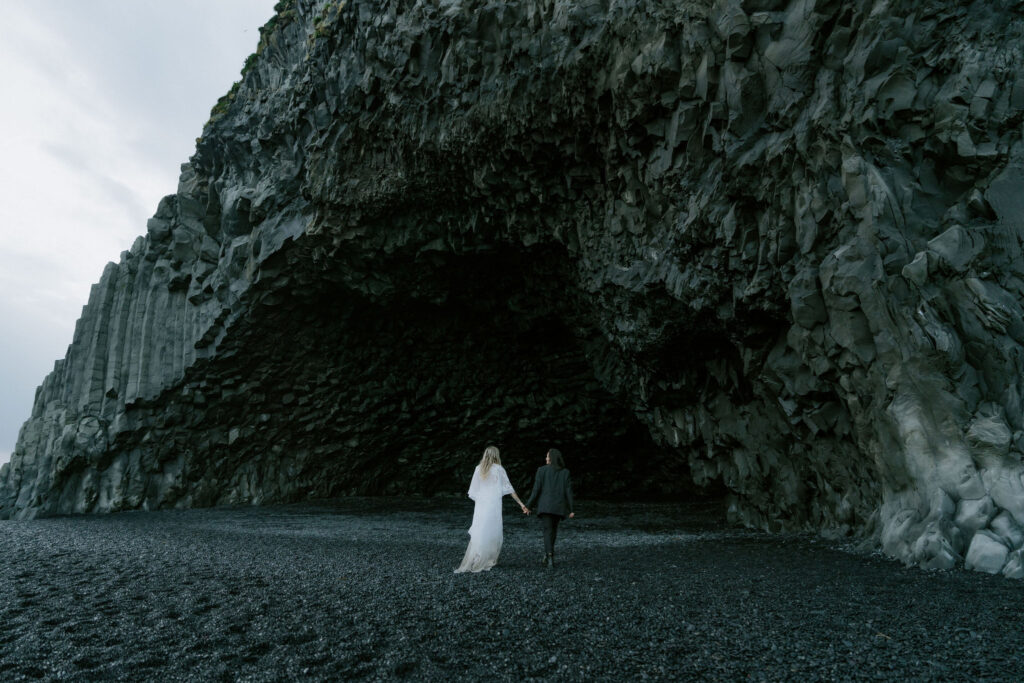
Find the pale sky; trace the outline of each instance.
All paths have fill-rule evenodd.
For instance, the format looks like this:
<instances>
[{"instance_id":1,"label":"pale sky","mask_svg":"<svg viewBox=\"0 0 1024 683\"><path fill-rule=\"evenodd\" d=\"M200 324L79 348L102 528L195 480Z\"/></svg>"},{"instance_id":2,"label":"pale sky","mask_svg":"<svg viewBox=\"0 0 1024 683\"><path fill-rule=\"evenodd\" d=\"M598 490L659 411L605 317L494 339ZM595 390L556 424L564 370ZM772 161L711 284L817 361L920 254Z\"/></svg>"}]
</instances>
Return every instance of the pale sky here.
<instances>
[{"instance_id":1,"label":"pale sky","mask_svg":"<svg viewBox=\"0 0 1024 683\"><path fill-rule=\"evenodd\" d=\"M0 399L0 465L8 460L22 423L30 416L35 390L66 351L90 289L108 261L116 261L145 230L162 196L175 193L181 164L187 161L212 107L237 79L245 58L257 48L260 27L273 15L273 0L3 0L0 27Z\"/></svg>"}]
</instances>

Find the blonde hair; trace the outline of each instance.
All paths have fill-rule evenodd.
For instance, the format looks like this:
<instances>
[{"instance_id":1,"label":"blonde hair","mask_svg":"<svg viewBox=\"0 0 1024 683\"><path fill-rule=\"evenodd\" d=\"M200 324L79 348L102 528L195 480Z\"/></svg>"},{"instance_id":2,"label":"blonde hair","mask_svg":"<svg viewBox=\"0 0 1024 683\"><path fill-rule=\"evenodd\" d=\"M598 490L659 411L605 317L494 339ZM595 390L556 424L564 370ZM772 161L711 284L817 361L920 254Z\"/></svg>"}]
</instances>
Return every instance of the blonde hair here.
<instances>
[{"instance_id":1,"label":"blonde hair","mask_svg":"<svg viewBox=\"0 0 1024 683\"><path fill-rule=\"evenodd\" d=\"M501 465L499 449L494 446L488 446L485 450L482 458L480 462L481 478L486 478L492 465Z\"/></svg>"}]
</instances>

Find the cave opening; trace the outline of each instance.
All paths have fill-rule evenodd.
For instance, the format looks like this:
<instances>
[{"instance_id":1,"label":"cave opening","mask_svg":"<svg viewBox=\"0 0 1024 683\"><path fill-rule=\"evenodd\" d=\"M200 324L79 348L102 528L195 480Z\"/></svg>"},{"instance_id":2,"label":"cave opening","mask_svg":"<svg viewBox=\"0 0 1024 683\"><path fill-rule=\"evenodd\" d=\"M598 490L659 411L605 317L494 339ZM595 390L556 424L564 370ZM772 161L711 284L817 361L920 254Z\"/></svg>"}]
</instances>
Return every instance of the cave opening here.
<instances>
[{"instance_id":1,"label":"cave opening","mask_svg":"<svg viewBox=\"0 0 1024 683\"><path fill-rule=\"evenodd\" d=\"M514 486L525 496L548 447L558 447L565 455L578 497L626 500L677 500L724 495L717 483L695 487L685 453L656 443L624 397L611 392L595 377L594 358L607 351L608 340L591 325L584 297L576 295L574 265L561 244L531 246L493 246L459 254L446 251L382 254L375 263L332 261L301 287L289 287L255 306L229 342L237 348L217 354L230 360L220 381L239 390L207 411L207 424L234 429L229 456L211 474L217 481L245 479L246 497L268 501L355 495L433 495L462 493L485 446L497 445ZM202 383L209 389L216 383L208 370Z\"/></svg>"}]
</instances>

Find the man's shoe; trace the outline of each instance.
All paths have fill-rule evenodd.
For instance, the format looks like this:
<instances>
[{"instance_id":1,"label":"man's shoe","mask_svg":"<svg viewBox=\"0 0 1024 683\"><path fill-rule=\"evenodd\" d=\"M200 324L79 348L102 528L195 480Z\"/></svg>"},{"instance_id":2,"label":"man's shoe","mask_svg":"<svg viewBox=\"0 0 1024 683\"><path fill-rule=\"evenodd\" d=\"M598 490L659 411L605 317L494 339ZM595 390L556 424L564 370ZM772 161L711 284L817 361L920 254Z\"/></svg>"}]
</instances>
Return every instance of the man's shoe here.
<instances>
[{"instance_id":1,"label":"man's shoe","mask_svg":"<svg viewBox=\"0 0 1024 683\"><path fill-rule=\"evenodd\" d=\"M545 560L544 563L547 568L553 568L554 564L553 557L554 556L550 554L545 556Z\"/></svg>"}]
</instances>

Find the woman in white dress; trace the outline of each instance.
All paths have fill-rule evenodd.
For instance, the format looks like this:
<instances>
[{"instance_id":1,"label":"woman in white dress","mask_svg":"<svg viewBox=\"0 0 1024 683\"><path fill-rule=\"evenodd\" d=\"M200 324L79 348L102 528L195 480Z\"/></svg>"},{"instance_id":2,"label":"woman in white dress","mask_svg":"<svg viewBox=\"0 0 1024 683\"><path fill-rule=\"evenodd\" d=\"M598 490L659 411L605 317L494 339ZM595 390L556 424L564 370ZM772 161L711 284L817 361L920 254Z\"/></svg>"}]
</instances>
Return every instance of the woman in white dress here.
<instances>
[{"instance_id":1,"label":"woman in white dress","mask_svg":"<svg viewBox=\"0 0 1024 683\"><path fill-rule=\"evenodd\" d=\"M510 494L526 514L526 508L515 492L504 469L501 465L498 447L488 446L474 472L468 492L469 497L475 501L473 520L469 530L470 540L464 558L455 573L487 571L496 564L503 542L502 501L503 495Z\"/></svg>"}]
</instances>

